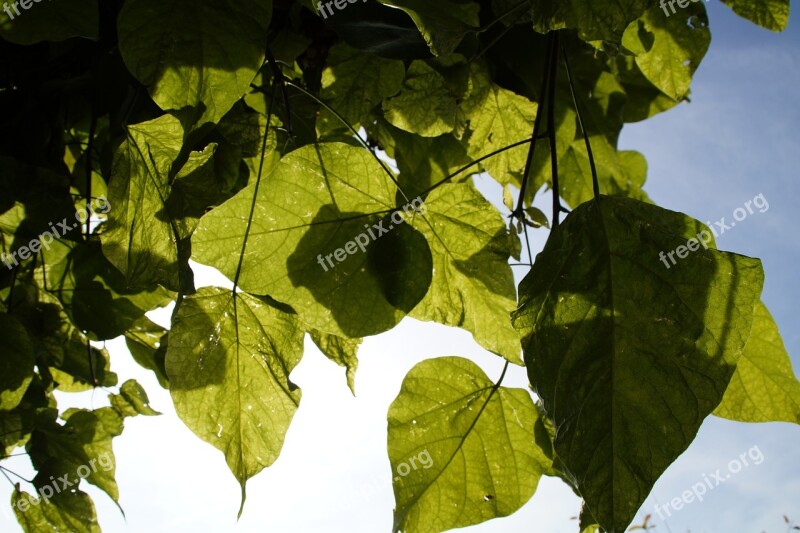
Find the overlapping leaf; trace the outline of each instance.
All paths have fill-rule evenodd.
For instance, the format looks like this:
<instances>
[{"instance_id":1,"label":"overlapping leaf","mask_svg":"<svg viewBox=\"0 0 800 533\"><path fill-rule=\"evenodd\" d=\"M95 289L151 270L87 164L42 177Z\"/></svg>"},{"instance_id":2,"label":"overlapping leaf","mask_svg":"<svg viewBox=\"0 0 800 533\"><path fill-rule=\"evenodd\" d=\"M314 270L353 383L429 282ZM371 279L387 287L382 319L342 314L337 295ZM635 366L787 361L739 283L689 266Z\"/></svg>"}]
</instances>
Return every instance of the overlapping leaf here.
<instances>
[{"instance_id":1,"label":"overlapping leaf","mask_svg":"<svg viewBox=\"0 0 800 533\"><path fill-rule=\"evenodd\" d=\"M650 5L646 0L567 0L559 2L552 2L548 0L531 0L531 14L535 29L543 34L551 30L568 28L577 30L579 37L585 41L604 40L618 43L628 24L639 17Z\"/></svg>"},{"instance_id":2,"label":"overlapping leaf","mask_svg":"<svg viewBox=\"0 0 800 533\"><path fill-rule=\"evenodd\" d=\"M6 344L3 348L3 354L0 360L0 411L7 411L15 408L21 401L33 376L35 359L34 347L23 325L14 317L5 313L0 313L0 336Z\"/></svg>"},{"instance_id":3,"label":"overlapping leaf","mask_svg":"<svg viewBox=\"0 0 800 533\"><path fill-rule=\"evenodd\" d=\"M792 363L781 338L778 328L765 305L759 302L755 309L752 331L749 339L721 403L713 413L718 416L742 422L759 422L782 421L800 424L800 384L792 368Z\"/></svg>"},{"instance_id":4,"label":"overlapping leaf","mask_svg":"<svg viewBox=\"0 0 800 533\"><path fill-rule=\"evenodd\" d=\"M648 80L665 94L676 100L684 99L688 94L693 75L709 47L711 38L705 7L700 3L693 3L686 7L667 17L660 8L652 8L628 27L622 40L622 44L636 55L636 63Z\"/></svg>"},{"instance_id":5,"label":"overlapping leaf","mask_svg":"<svg viewBox=\"0 0 800 533\"><path fill-rule=\"evenodd\" d=\"M456 0L440 0L436 2L429 2L425 0L381 0L382 3L398 7L407 13L414 21L429 47L432 53L438 56L445 56L455 51L458 46L470 30L474 30L479 24L478 12L480 7L474 2L464 2Z\"/></svg>"},{"instance_id":6,"label":"overlapping leaf","mask_svg":"<svg viewBox=\"0 0 800 533\"><path fill-rule=\"evenodd\" d=\"M431 320L470 331L477 342L489 350L516 364L520 363L519 337L511 324L510 315L515 306L515 293L513 277L508 261L510 254L505 224L499 212L469 183L443 185L432 191L426 200L427 211L425 219L417 218L413 226L425 235L433 255L434 273L427 295L412 312L410 316L423 320Z\"/></svg>"},{"instance_id":7,"label":"overlapping leaf","mask_svg":"<svg viewBox=\"0 0 800 533\"><path fill-rule=\"evenodd\" d=\"M431 270L430 252L424 238L395 215L393 221L387 215L395 206L396 186L366 149L342 143L327 143L301 148L285 156L259 189L252 218L249 213L256 187L251 185L203 218L193 239L194 259L214 266L232 279L237 273L245 233L250 227L246 253L242 260L238 286L252 294L267 294L297 310L305 324L322 332L353 338L380 333L394 326L419 302L430 284ZM359 238L363 246L355 244Z\"/></svg>"},{"instance_id":8,"label":"overlapping leaf","mask_svg":"<svg viewBox=\"0 0 800 533\"><path fill-rule=\"evenodd\" d=\"M120 52L130 72L149 89L152 98L163 110L181 110L188 106L195 107L194 117L198 123L216 122L244 95L264 60L266 37L272 10L272 0L205 0L199 3L188 0L165 0L154 4L146 0L132 0L125 3L120 13L118 23Z\"/></svg>"},{"instance_id":9,"label":"overlapping leaf","mask_svg":"<svg viewBox=\"0 0 800 533\"><path fill-rule=\"evenodd\" d=\"M789 0L723 0L724 4L729 6L736 14L757 24L772 31L783 31L786 27L788 23L790 8L790 4Z\"/></svg>"},{"instance_id":10,"label":"overlapping leaf","mask_svg":"<svg viewBox=\"0 0 800 533\"><path fill-rule=\"evenodd\" d=\"M340 44L331 49L328 58L328 66L322 73L322 87L320 97L356 129L365 120L371 109L388 97L392 96L399 90L405 74L405 68L402 61L385 59L355 50L344 44ZM322 110L319 123L325 130L344 127L339 120L326 110Z\"/></svg>"},{"instance_id":11,"label":"overlapping leaf","mask_svg":"<svg viewBox=\"0 0 800 533\"><path fill-rule=\"evenodd\" d=\"M11 503L18 521L25 533L39 533L53 531L67 531L77 533L101 533L97 519L94 505L90 497L82 491L60 493L48 501L43 501L23 491L17 490L12 495Z\"/></svg>"},{"instance_id":12,"label":"overlapping leaf","mask_svg":"<svg viewBox=\"0 0 800 533\"><path fill-rule=\"evenodd\" d=\"M764 278L759 260L695 246L697 250L669 268L659 260L660 253L671 252L704 230L704 226L684 215L633 200L603 196L578 207L552 235L520 289L520 305L513 322L522 335L529 377L556 427L555 450L587 504L592 517L606 530L624 531L661 473L689 446L701 424L722 399L750 332L753 313Z\"/></svg>"}]
</instances>

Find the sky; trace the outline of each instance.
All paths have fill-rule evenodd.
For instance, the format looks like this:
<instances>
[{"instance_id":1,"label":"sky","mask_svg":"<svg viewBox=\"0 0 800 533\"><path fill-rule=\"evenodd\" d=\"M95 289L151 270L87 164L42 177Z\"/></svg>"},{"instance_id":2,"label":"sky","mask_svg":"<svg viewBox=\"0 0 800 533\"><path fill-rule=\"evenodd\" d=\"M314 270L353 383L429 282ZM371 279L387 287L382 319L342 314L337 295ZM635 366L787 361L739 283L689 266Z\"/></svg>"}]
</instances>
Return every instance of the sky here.
<instances>
[{"instance_id":1,"label":"sky","mask_svg":"<svg viewBox=\"0 0 800 533\"><path fill-rule=\"evenodd\" d=\"M391 531L393 502L390 465L386 453L386 413L406 373L419 361L453 354L475 360L492 380L500 376L503 361L478 347L467 332L406 318L395 330L367 339L361 348L355 399L346 386L344 371L326 359L307 339L305 357L291 377L303 390L303 399L277 463L248 482L248 500L242 517L237 523L240 491L220 452L193 435L176 416L170 398L149 373L135 365L121 340L107 343L120 381L133 377L143 384L160 416L127 419L124 434L113 441L124 518L107 496L89 485L104 532L243 532L306 533L329 532L371 533ZM719 248L763 259L766 275L763 299L777 321L796 371L800 370L800 331L794 303L800 300L797 267L800 262L800 236L798 232L800 125L800 30L791 21L787 31L776 35L739 18L717 1L708 3L712 32L711 49L693 79L692 102L623 130L620 148L642 151L650 163L646 190L659 205L688 214L704 222L731 218L734 210L761 194L770 206L763 213L758 210L717 239ZM665 472L640 510L639 521L649 512L658 532L710 532L777 533L786 531L783 514L800 523L800 427L786 423L744 424L708 417L691 447ZM580 502L561 480L543 477L534 498L514 515L464 529L468 533L575 532ZM654 510L716 474L725 480L702 497L668 514ZM59 395L59 403L95 409L107 404L106 393L100 390L79 395ZM20 531L8 505L0 506L0 532ZM525 370L511 367L504 386L527 388ZM24 455L3 464L28 478L33 474ZM478 186L499 204L499 188L487 178L477 178ZM198 280L229 287L213 272L198 266ZM531 241L535 253L543 247L546 232L538 232ZM11 485L0 483L0 500L10 501ZM153 316L166 326L167 311ZM542 206L549 205L549 197L541 196Z\"/></svg>"}]
</instances>

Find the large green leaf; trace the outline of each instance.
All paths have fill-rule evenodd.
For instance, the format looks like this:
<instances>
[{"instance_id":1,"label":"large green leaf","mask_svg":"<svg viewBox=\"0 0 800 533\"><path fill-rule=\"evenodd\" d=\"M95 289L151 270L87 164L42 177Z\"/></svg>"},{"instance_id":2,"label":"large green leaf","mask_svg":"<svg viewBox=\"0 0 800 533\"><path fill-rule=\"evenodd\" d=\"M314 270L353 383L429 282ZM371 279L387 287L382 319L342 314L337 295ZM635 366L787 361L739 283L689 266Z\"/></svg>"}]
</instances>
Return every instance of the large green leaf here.
<instances>
[{"instance_id":1,"label":"large green leaf","mask_svg":"<svg viewBox=\"0 0 800 533\"><path fill-rule=\"evenodd\" d=\"M468 330L482 346L516 364L520 364L520 344L519 337L511 324L510 315L515 306L515 291L513 277L508 261L510 254L506 226L498 210L483 197L471 183L444 184L430 193L426 200L427 211L425 219L416 219L413 224L427 239L433 256L434 274L428 293L410 315L415 318L434 321Z\"/></svg>"},{"instance_id":2,"label":"large green leaf","mask_svg":"<svg viewBox=\"0 0 800 533\"><path fill-rule=\"evenodd\" d=\"M721 403L714 412L715 415L737 421L752 422L784 421L800 424L800 385L792 368L792 363L781 338L778 328L765 305L760 302L755 309L752 331L742 356Z\"/></svg>"},{"instance_id":3,"label":"large green leaf","mask_svg":"<svg viewBox=\"0 0 800 533\"><path fill-rule=\"evenodd\" d=\"M630 199L601 196L576 208L554 232L520 287L520 305L513 322L522 335L529 377L557 429L554 447L596 522L609 531L624 531L659 476L689 446L703 421L721 401L749 335L754 311L764 279L759 260L693 245L694 253L685 244L702 232L710 243L711 235L703 225L687 216ZM668 254L679 249L677 264L668 263Z\"/></svg>"},{"instance_id":4,"label":"large green leaf","mask_svg":"<svg viewBox=\"0 0 800 533\"><path fill-rule=\"evenodd\" d=\"M14 317L5 313L0 313L0 338L4 339L3 355L0 359L0 411L7 411L16 407L21 401L33 377L35 358L34 347L23 325Z\"/></svg>"},{"instance_id":5,"label":"large green leaf","mask_svg":"<svg viewBox=\"0 0 800 533\"><path fill-rule=\"evenodd\" d=\"M387 216L395 206L396 186L366 149L341 143L326 143L299 149L286 156L258 190L253 217L249 219L255 186L250 186L203 218L193 239L193 250L197 261L214 266L231 279L235 278L239 268L244 236L250 226L246 254L242 259L238 285L249 293L266 294L295 308L306 325L322 332L353 338L376 334L392 328L419 302L429 287L432 267L429 248L423 236L406 224L403 210ZM340 247L342 262L334 258ZM360 239L364 247L355 246L355 239ZM378 224L387 232L381 236Z\"/></svg>"},{"instance_id":6,"label":"large green leaf","mask_svg":"<svg viewBox=\"0 0 800 533\"><path fill-rule=\"evenodd\" d=\"M147 87L154 101L164 110L180 110L188 106L196 107L195 116L198 123L217 122L247 90L264 60L267 33L272 11L272 0L204 0L200 3L189 0L166 0L155 3L148 0L128 0L119 14L118 24L120 52L130 72Z\"/></svg>"},{"instance_id":7,"label":"large green leaf","mask_svg":"<svg viewBox=\"0 0 800 533\"><path fill-rule=\"evenodd\" d=\"M493 384L479 367L469 360L457 357L445 357L422 362L415 366L405 378L400 392L388 411L388 451L393 470L393 483L396 502L393 531L413 533L434 533L475 524L514 513L531 498L543 473L550 467L551 461L535 442L533 430L539 416L528 391L503 387Z\"/></svg>"},{"instance_id":8,"label":"large green leaf","mask_svg":"<svg viewBox=\"0 0 800 533\"><path fill-rule=\"evenodd\" d=\"M700 3L694 3L684 9L678 8L676 13L667 17L658 6L651 9L627 28L623 37L622 44L636 55L636 63L648 80L665 94L676 100L684 99L688 95L692 77L709 47L711 38L705 7Z\"/></svg>"},{"instance_id":9,"label":"large green leaf","mask_svg":"<svg viewBox=\"0 0 800 533\"><path fill-rule=\"evenodd\" d=\"M171 393L178 415L195 434L224 453L228 466L241 485L243 507L246 481L274 462L280 453L287 430L301 400L301 391L289 380L289 375L301 359L303 352L303 331L294 317L255 297L218 288L204 288L183 301L173 321L166 361Z\"/></svg>"}]
</instances>

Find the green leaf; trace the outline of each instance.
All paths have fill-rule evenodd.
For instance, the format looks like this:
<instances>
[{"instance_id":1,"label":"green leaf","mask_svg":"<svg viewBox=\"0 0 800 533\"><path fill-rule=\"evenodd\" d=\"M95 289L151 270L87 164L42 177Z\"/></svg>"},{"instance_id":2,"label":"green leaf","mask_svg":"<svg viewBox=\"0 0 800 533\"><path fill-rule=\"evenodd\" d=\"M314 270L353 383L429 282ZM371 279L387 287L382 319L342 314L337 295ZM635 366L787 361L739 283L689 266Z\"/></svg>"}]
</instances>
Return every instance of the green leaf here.
<instances>
[{"instance_id":1,"label":"green leaf","mask_svg":"<svg viewBox=\"0 0 800 533\"><path fill-rule=\"evenodd\" d=\"M498 86L490 81L486 72L473 68L473 82L476 87L464 105L469 122L470 134L468 144L468 153L473 160L517 142L530 138L537 111L537 105L526 98ZM513 149L505 151L483 162L482 166L495 180L504 185L512 182L516 184L521 183L529 145L525 144ZM537 149L543 149L540 144Z\"/></svg>"},{"instance_id":2,"label":"green leaf","mask_svg":"<svg viewBox=\"0 0 800 533\"><path fill-rule=\"evenodd\" d=\"M712 239L704 225L684 215L630 199L601 196L576 208L554 232L520 287L520 304L513 323L521 333L529 377L557 429L555 448L597 523L607 530L624 531L661 473L691 444L702 422L720 403L749 335L754 311L763 283L763 271L758 260L701 247L670 268L658 259L702 232Z\"/></svg>"},{"instance_id":3,"label":"green leaf","mask_svg":"<svg viewBox=\"0 0 800 533\"><path fill-rule=\"evenodd\" d=\"M452 132L464 122L456 96L451 91L444 76L424 61L413 61L409 68L399 94L383 101L383 109L386 119L394 126L408 132L424 137L435 137Z\"/></svg>"},{"instance_id":4,"label":"green leaf","mask_svg":"<svg viewBox=\"0 0 800 533\"><path fill-rule=\"evenodd\" d=\"M172 290L180 290L178 262L178 228L165 208L170 192L170 182L173 162L178 158L183 142L183 129L177 118L165 115L156 120L130 126L127 137L115 154L108 200L113 207L109 213L106 229L102 235L103 252L112 264L124 274L130 287L149 287L158 283Z\"/></svg>"},{"instance_id":5,"label":"green leaf","mask_svg":"<svg viewBox=\"0 0 800 533\"><path fill-rule=\"evenodd\" d=\"M700 3L693 3L684 9L678 8L676 13L667 17L660 8L652 8L627 28L623 37L622 44L636 55L636 63L644 75L658 89L675 100L681 100L687 97L693 75L709 47L711 38L705 7ZM663 9L667 10L666 4Z\"/></svg>"},{"instance_id":6,"label":"green leaf","mask_svg":"<svg viewBox=\"0 0 800 533\"><path fill-rule=\"evenodd\" d=\"M173 321L166 361L170 382L170 391L179 417L199 437L223 452L230 469L241 485L243 507L247 480L272 464L278 458L287 430L300 402L301 392L289 379L289 375L301 359L303 352L303 332L294 317L253 296L217 288L203 288L183 301Z\"/></svg>"},{"instance_id":7,"label":"green leaf","mask_svg":"<svg viewBox=\"0 0 800 533\"><path fill-rule=\"evenodd\" d=\"M566 0L558 2L552 2L548 0L531 0L531 12L535 30L541 33L566 28L575 29L582 40L587 41L602 40L619 43L623 33L628 24L639 17L651 4L644 0Z\"/></svg>"},{"instance_id":8,"label":"green leaf","mask_svg":"<svg viewBox=\"0 0 800 533\"><path fill-rule=\"evenodd\" d=\"M11 503L18 522L26 533L64 532L79 533L101 533L101 529L98 523L94 505L90 497L82 491L65 491L55 495L48 501L41 500L17 488L12 495Z\"/></svg>"},{"instance_id":9,"label":"green leaf","mask_svg":"<svg viewBox=\"0 0 800 533\"><path fill-rule=\"evenodd\" d=\"M329 51L328 66L322 71L320 98L335 110L356 129L368 118L371 110L385 99L395 94L399 91L405 75L405 67L402 61L385 59L353 49L344 44L338 44ZM343 124L327 110L323 109L317 125L324 131L345 128Z\"/></svg>"},{"instance_id":10,"label":"green leaf","mask_svg":"<svg viewBox=\"0 0 800 533\"><path fill-rule=\"evenodd\" d=\"M165 361L168 337L168 331L151 321L146 317L141 317L125 334L126 345L135 361L144 368L153 371L161 386L165 388L170 387L165 367Z\"/></svg>"},{"instance_id":11,"label":"green leaf","mask_svg":"<svg viewBox=\"0 0 800 533\"><path fill-rule=\"evenodd\" d=\"M244 236L251 219L252 223L238 281L241 289L254 294L267 294L297 310L302 321L315 330L349 338L356 338L379 333L392 328L419 302L429 287L432 268L429 248L424 238L395 213L393 220L388 214L395 206L396 186L366 149L341 143L325 143L301 148L287 155L259 189L253 217L249 218L255 186L249 186L227 202L204 216L193 238L194 259L199 262L214 266L231 279L237 278ZM387 233L378 238L381 230L372 227L380 224ZM341 263L334 257L340 247ZM363 247L356 246L356 238L361 240Z\"/></svg>"},{"instance_id":12,"label":"green leaf","mask_svg":"<svg viewBox=\"0 0 800 533\"><path fill-rule=\"evenodd\" d=\"M148 311L167 304L172 299L169 292L160 287L138 292L128 290L124 276L103 256L99 243L95 242L77 244L73 242L58 240L42 251L42 267L37 270L42 288L57 296L67 314L77 327L91 335L92 340L107 340L120 336Z\"/></svg>"},{"instance_id":13,"label":"green leaf","mask_svg":"<svg viewBox=\"0 0 800 533\"><path fill-rule=\"evenodd\" d=\"M388 411L388 452L393 471L393 482L395 497L394 530L412 533L434 533L475 524L514 513L531 498L541 477L551 462L535 443L533 430L538 414L528 391L495 386L478 366L469 360L457 357L445 357L422 362L415 366L405 378L400 392Z\"/></svg>"},{"instance_id":14,"label":"green leaf","mask_svg":"<svg viewBox=\"0 0 800 533\"><path fill-rule=\"evenodd\" d=\"M787 27L790 9L790 4L789 0L722 0L723 3L728 6L739 16L749 20L760 26L773 31L782 31Z\"/></svg>"},{"instance_id":15,"label":"green leaf","mask_svg":"<svg viewBox=\"0 0 800 533\"><path fill-rule=\"evenodd\" d=\"M425 203L427 210L424 219L416 219L413 224L427 239L433 256L434 274L427 295L411 313L412 317L422 320L431 320L470 331L480 345L516 364L520 364L520 340L511 324L510 315L515 305L515 291L513 277L508 261L511 252L505 223L498 210L481 195L472 184L444 184L430 193Z\"/></svg>"},{"instance_id":16,"label":"green leaf","mask_svg":"<svg viewBox=\"0 0 800 533\"><path fill-rule=\"evenodd\" d=\"M156 416L161 414L150 407L148 398L146 393L142 386L134 380L127 380L120 388L120 394L113 394L109 395L109 399L113 408L117 410L119 414L125 417L130 417L139 415L152 416Z\"/></svg>"},{"instance_id":17,"label":"green leaf","mask_svg":"<svg viewBox=\"0 0 800 533\"><path fill-rule=\"evenodd\" d=\"M434 55L445 56L454 52L467 33L477 28L479 24L479 6L474 2L466 2L455 0L439 0L432 2L425 0L379 0L384 4L399 7L411 17Z\"/></svg>"},{"instance_id":18,"label":"green leaf","mask_svg":"<svg viewBox=\"0 0 800 533\"><path fill-rule=\"evenodd\" d=\"M345 367L348 386L355 397L355 376L358 366L358 359L357 355L358 349L363 339L349 339L323 333L316 331L309 332L313 341L324 355L340 366Z\"/></svg>"},{"instance_id":19,"label":"green leaf","mask_svg":"<svg viewBox=\"0 0 800 533\"><path fill-rule=\"evenodd\" d=\"M384 123L379 131L372 130L369 134L377 133L384 149L391 152L400 173L397 179L400 186L409 198L419 195L434 185L446 179L458 170L471 162L463 145L451 133L435 137L423 137L409 133ZM464 172L450 179L451 183L469 180L470 173ZM383 146L383 141L388 141L392 146Z\"/></svg>"},{"instance_id":20,"label":"green leaf","mask_svg":"<svg viewBox=\"0 0 800 533\"><path fill-rule=\"evenodd\" d=\"M713 413L717 416L743 422L759 422L782 421L800 424L800 385L792 368L791 360L782 340L777 326L765 305L759 302L755 309L752 331L742 356L721 403Z\"/></svg>"},{"instance_id":21,"label":"green leaf","mask_svg":"<svg viewBox=\"0 0 800 533\"><path fill-rule=\"evenodd\" d=\"M601 192L606 195L625 196L643 201L650 200L642 188L646 179L647 163L642 155L633 151L619 151L602 135L589 137ZM575 139L559 162L561 196L569 206L575 207L593 198L592 174L588 152L583 139Z\"/></svg>"},{"instance_id":22,"label":"green leaf","mask_svg":"<svg viewBox=\"0 0 800 533\"><path fill-rule=\"evenodd\" d=\"M205 0L199 3L188 0L165 0L154 4L148 0L128 0L124 5L118 17L119 49L129 71L142 83L148 87L151 97L164 110L181 110L188 106L196 108L194 117L199 125L208 122L217 122L246 92L264 60L266 38L272 10L272 0Z\"/></svg>"},{"instance_id":23,"label":"green leaf","mask_svg":"<svg viewBox=\"0 0 800 533\"><path fill-rule=\"evenodd\" d=\"M39 427L33 434L27 448L31 461L38 472L34 482L39 487L52 483L49 476L58 477L68 475L67 481L77 486L81 478L103 490L118 504L119 498L119 491L115 478L115 459L112 447L112 439L123 432L123 420L121 415L112 407L104 407L93 411L69 409L61 416L67 422L63 426L53 420Z\"/></svg>"},{"instance_id":24,"label":"green leaf","mask_svg":"<svg viewBox=\"0 0 800 533\"><path fill-rule=\"evenodd\" d=\"M8 411L15 408L21 401L33 377L35 360L34 347L23 325L14 317L4 313L0 313L0 338L4 339L3 355L0 359L0 411Z\"/></svg>"},{"instance_id":25,"label":"green leaf","mask_svg":"<svg viewBox=\"0 0 800 533\"><path fill-rule=\"evenodd\" d=\"M97 40L99 28L99 12L98 3L94 0L75 0L50 2L39 4L40 0L26 1L20 2L7 2L8 10L0 10L0 37L10 42L23 45L30 45L43 41L63 41L72 37L83 37ZM24 9L24 4L28 4L28 9ZM9 15L13 15L13 20Z\"/></svg>"}]
</instances>

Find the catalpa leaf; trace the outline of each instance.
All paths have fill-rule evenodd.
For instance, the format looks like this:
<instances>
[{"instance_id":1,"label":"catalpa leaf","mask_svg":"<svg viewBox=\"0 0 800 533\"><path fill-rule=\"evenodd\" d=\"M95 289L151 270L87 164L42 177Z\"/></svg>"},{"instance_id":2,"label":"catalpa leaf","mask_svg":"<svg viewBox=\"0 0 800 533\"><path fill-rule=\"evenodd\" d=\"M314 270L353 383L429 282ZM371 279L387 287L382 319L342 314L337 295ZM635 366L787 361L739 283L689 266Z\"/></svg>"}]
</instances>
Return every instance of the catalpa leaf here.
<instances>
[{"instance_id":1,"label":"catalpa leaf","mask_svg":"<svg viewBox=\"0 0 800 533\"><path fill-rule=\"evenodd\" d=\"M323 354L338 365L346 368L347 385L355 397L355 376L358 366L358 359L357 355L358 349L363 339L349 339L336 336L315 331L310 331L310 337Z\"/></svg>"},{"instance_id":2,"label":"catalpa leaf","mask_svg":"<svg viewBox=\"0 0 800 533\"><path fill-rule=\"evenodd\" d=\"M781 338L778 328L765 305L759 302L755 309L752 330L749 339L721 403L713 413L717 416L743 422L759 422L782 421L800 424L800 384L792 368L792 363Z\"/></svg>"},{"instance_id":3,"label":"catalpa leaf","mask_svg":"<svg viewBox=\"0 0 800 533\"><path fill-rule=\"evenodd\" d=\"M33 345L24 326L14 316L4 313L0 313L0 338L4 339L3 355L0 359L0 411L8 411L15 408L21 401L34 375L35 354Z\"/></svg>"},{"instance_id":4,"label":"catalpa leaf","mask_svg":"<svg viewBox=\"0 0 800 533\"><path fill-rule=\"evenodd\" d=\"M163 110L181 110L188 106L196 108L194 117L198 124L217 122L246 92L264 60L266 38L272 10L272 0L205 0L199 3L188 0L165 0L154 4L147 0L126 1L118 17L119 47L123 60L130 71L140 82L148 87L151 97Z\"/></svg>"},{"instance_id":5,"label":"catalpa leaf","mask_svg":"<svg viewBox=\"0 0 800 533\"><path fill-rule=\"evenodd\" d=\"M180 289L178 262L178 229L165 208L170 192L170 181L173 162L178 158L183 142L183 129L178 119L168 114L152 121L129 126L128 136L119 148L115 156L109 190L109 202L113 207L109 213L106 229L102 234L103 252L112 264L125 275L128 285L132 287L148 287L158 283L172 290Z\"/></svg>"},{"instance_id":6,"label":"catalpa leaf","mask_svg":"<svg viewBox=\"0 0 800 533\"><path fill-rule=\"evenodd\" d=\"M520 364L520 340L511 323L510 314L514 310L516 293L512 273L508 261L511 252L505 224L498 210L482 196L471 183L441 185L426 198L426 217L414 219L414 227L424 234L432 251L434 270L432 282L426 295L411 313L412 317L422 320L430 320L470 331L478 344L516 364Z\"/></svg>"},{"instance_id":7,"label":"catalpa leaf","mask_svg":"<svg viewBox=\"0 0 800 533\"><path fill-rule=\"evenodd\" d=\"M535 30L541 33L567 28L577 30L579 36L583 41L602 40L619 43L623 33L630 22L638 18L651 4L645 0L567 0L556 2L548 0L531 0L531 15Z\"/></svg>"},{"instance_id":8,"label":"catalpa leaf","mask_svg":"<svg viewBox=\"0 0 800 533\"><path fill-rule=\"evenodd\" d=\"M692 77L709 47L711 38L705 7L700 3L693 3L685 8L678 8L676 13L666 16L659 7L652 8L627 28L623 37L622 44L636 55L635 61L641 71L654 86L675 100L682 100L688 95ZM669 12L666 3L663 10Z\"/></svg>"},{"instance_id":9,"label":"catalpa leaf","mask_svg":"<svg viewBox=\"0 0 800 533\"><path fill-rule=\"evenodd\" d=\"M247 480L275 462L280 453L287 430L300 402L302 392L289 380L289 375L303 356L303 331L294 317L255 297L218 288L203 288L184 300L174 318L166 360L166 367L170 381L170 391L178 415L195 434L224 453L228 466L241 485L243 507Z\"/></svg>"},{"instance_id":10,"label":"catalpa leaf","mask_svg":"<svg viewBox=\"0 0 800 533\"><path fill-rule=\"evenodd\" d=\"M395 496L394 532L434 533L475 524L514 513L531 498L543 473L549 468L551 462L535 442L533 429L539 415L527 390L502 387L492 383L480 368L469 360L458 357L445 357L422 362L415 366L405 378L400 392L388 411L388 452L393 471L393 484Z\"/></svg>"},{"instance_id":11,"label":"catalpa leaf","mask_svg":"<svg viewBox=\"0 0 800 533\"><path fill-rule=\"evenodd\" d=\"M134 380L127 380L120 388L120 393L108 395L111 405L118 413L124 417L130 417L139 415L152 416L156 416L161 414L150 407L148 398L146 393L142 386Z\"/></svg>"},{"instance_id":12,"label":"catalpa leaf","mask_svg":"<svg viewBox=\"0 0 800 533\"><path fill-rule=\"evenodd\" d=\"M76 533L101 533L101 529L97 520L94 504L88 494L78 490L74 492L66 491L56 494L50 500L39 499L18 488L12 495L11 503L18 522L26 533L37 533L66 531Z\"/></svg>"},{"instance_id":13,"label":"catalpa leaf","mask_svg":"<svg viewBox=\"0 0 800 533\"><path fill-rule=\"evenodd\" d=\"M386 59L356 50L344 44L338 44L329 51L328 65L322 74L320 98L333 108L352 126L356 128L369 117L370 111L384 99L394 95L399 90L405 74L405 68L402 61ZM328 111L323 109L317 126L325 130L337 129L345 126Z\"/></svg>"},{"instance_id":14,"label":"catalpa leaf","mask_svg":"<svg viewBox=\"0 0 800 533\"><path fill-rule=\"evenodd\" d=\"M555 450L595 521L607 531L624 531L660 475L692 442L702 422L719 405L749 336L753 314L764 281L760 260L700 247L695 240L692 252L675 264L658 260L679 247L703 231L711 239L706 227L688 216L630 199L601 196L576 208L553 233L520 287L520 304L513 321L522 336L528 376L556 427Z\"/></svg>"},{"instance_id":15,"label":"catalpa leaf","mask_svg":"<svg viewBox=\"0 0 800 533\"><path fill-rule=\"evenodd\" d=\"M99 30L99 4L93 0L70 0L66 2L51 2L40 4L41 0L30 0L18 2L4 2L4 9L0 11L0 37L10 42L23 45L30 45L44 41L62 41L74 37L82 37L90 39L97 39Z\"/></svg>"},{"instance_id":16,"label":"catalpa leaf","mask_svg":"<svg viewBox=\"0 0 800 533\"><path fill-rule=\"evenodd\" d=\"M39 487L52 483L51 476L61 478L66 475L67 487L76 486L84 479L107 493L116 504L119 500L119 491L115 478L115 459L112 447L112 440L123 432L123 418L113 407L104 407L93 411L78 409L69 409L61 416L67 422L62 426L54 420L49 421L34 432L27 448L32 463L39 472L33 482Z\"/></svg>"},{"instance_id":17,"label":"catalpa leaf","mask_svg":"<svg viewBox=\"0 0 800 533\"><path fill-rule=\"evenodd\" d=\"M473 80L475 88L464 106L471 132L468 142L468 154L475 159L530 137L538 106L526 98L492 83L484 70L472 68ZM522 145L513 149L502 152L484 161L482 165L493 178L503 185L513 182L518 185L521 181L529 145Z\"/></svg>"},{"instance_id":18,"label":"catalpa leaf","mask_svg":"<svg viewBox=\"0 0 800 533\"><path fill-rule=\"evenodd\" d=\"M394 126L408 132L424 137L435 137L452 132L464 121L458 105L457 97L451 91L444 76L424 61L413 61L408 70L398 95L383 101L383 109L386 119Z\"/></svg>"},{"instance_id":19,"label":"catalpa leaf","mask_svg":"<svg viewBox=\"0 0 800 533\"><path fill-rule=\"evenodd\" d=\"M761 26L767 29L778 32L784 30L788 23L790 8L790 4L789 0L722 0L723 3L731 8L736 14Z\"/></svg>"},{"instance_id":20,"label":"catalpa leaf","mask_svg":"<svg viewBox=\"0 0 800 533\"><path fill-rule=\"evenodd\" d=\"M411 17L434 55L441 56L446 56L454 52L468 32L477 28L479 24L479 6L473 2L463 2L455 0L439 0L435 2L424 0L380 0L383 4L399 7Z\"/></svg>"},{"instance_id":21,"label":"catalpa leaf","mask_svg":"<svg viewBox=\"0 0 800 533\"><path fill-rule=\"evenodd\" d=\"M193 239L193 249L196 261L214 266L231 279L237 278L244 237L249 228L246 254L241 259L239 286L250 294L266 294L296 309L305 325L323 332L354 339L392 329L421 300L429 285L432 271L430 251L424 237L405 223L405 212L394 210L397 187L367 150L342 143L325 143L314 146L306 146L288 154L260 187L248 186L233 198L204 216ZM259 196L252 202L257 188Z\"/></svg>"}]
</instances>

